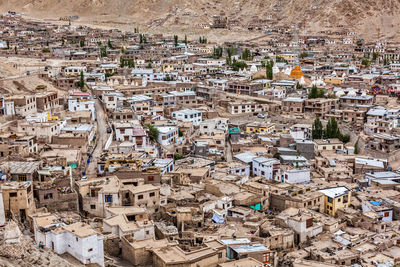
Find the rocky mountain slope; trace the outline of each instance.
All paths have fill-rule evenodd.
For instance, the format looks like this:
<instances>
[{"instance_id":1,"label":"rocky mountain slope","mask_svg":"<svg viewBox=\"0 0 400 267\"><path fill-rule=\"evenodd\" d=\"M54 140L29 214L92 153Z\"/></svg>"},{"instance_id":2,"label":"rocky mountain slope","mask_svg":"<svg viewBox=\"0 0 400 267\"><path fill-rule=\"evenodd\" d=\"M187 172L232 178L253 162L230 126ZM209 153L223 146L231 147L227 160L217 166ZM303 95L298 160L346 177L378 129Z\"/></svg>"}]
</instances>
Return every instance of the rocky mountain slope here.
<instances>
[{"instance_id":1,"label":"rocky mountain slope","mask_svg":"<svg viewBox=\"0 0 400 267\"><path fill-rule=\"evenodd\" d=\"M1 11L13 10L33 16L42 18L51 17L55 18L70 15L78 15L83 19L89 19L118 24L132 23L152 28L163 27L199 28L210 23L213 15L223 15L244 25L258 19L264 20L268 19L267 23L283 25L305 24L307 32L316 32L323 29L335 29L344 27L362 34L367 38L385 37L390 39L396 37L400 31L399 27L395 27L400 24L400 0L364 0L360 1L342 0L219 0L212 1L204 0L75 0L0 0L0 7Z\"/></svg>"}]
</instances>

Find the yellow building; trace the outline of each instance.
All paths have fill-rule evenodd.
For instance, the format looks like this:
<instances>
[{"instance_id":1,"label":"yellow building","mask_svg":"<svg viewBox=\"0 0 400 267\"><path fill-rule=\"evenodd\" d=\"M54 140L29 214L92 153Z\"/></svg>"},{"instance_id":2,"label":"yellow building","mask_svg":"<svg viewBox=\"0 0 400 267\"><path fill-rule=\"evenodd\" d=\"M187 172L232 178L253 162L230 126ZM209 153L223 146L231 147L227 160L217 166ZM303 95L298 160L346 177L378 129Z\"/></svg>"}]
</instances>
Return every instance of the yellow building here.
<instances>
[{"instance_id":1,"label":"yellow building","mask_svg":"<svg viewBox=\"0 0 400 267\"><path fill-rule=\"evenodd\" d=\"M250 134L261 133L272 133L275 129L275 124L269 124L257 122L253 122L255 123L251 123L246 126L246 132Z\"/></svg>"},{"instance_id":2,"label":"yellow building","mask_svg":"<svg viewBox=\"0 0 400 267\"><path fill-rule=\"evenodd\" d=\"M341 208L348 207L350 203L351 199L351 192L347 187L343 186L339 186L337 187L333 187L320 190L318 191L325 195L324 200L324 207L325 213L326 213L332 216L335 216L337 210Z\"/></svg>"},{"instance_id":3,"label":"yellow building","mask_svg":"<svg viewBox=\"0 0 400 267\"><path fill-rule=\"evenodd\" d=\"M342 84L344 79L341 77L328 76L324 78L324 82L327 83L331 84L338 85Z\"/></svg>"},{"instance_id":4,"label":"yellow building","mask_svg":"<svg viewBox=\"0 0 400 267\"><path fill-rule=\"evenodd\" d=\"M163 64L162 67L162 72L173 72L174 70L174 65L172 64Z\"/></svg>"}]
</instances>

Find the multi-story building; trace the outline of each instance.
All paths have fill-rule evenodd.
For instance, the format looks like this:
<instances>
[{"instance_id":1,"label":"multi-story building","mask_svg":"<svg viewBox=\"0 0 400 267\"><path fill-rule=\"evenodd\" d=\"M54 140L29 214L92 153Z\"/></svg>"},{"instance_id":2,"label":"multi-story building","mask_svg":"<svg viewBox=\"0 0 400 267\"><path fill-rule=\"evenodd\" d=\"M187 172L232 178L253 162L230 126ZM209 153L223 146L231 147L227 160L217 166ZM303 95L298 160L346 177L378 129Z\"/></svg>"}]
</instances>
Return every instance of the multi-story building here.
<instances>
[{"instance_id":1,"label":"multi-story building","mask_svg":"<svg viewBox=\"0 0 400 267\"><path fill-rule=\"evenodd\" d=\"M30 115L36 114L37 110L36 101L36 96L34 95L13 95L15 96L8 97L4 99L6 103L5 105L7 109L8 110L6 115L19 115L23 117ZM12 109L12 105L7 108L7 103L9 102L13 102L14 104L14 110L10 110L11 107Z\"/></svg>"},{"instance_id":2,"label":"multi-story building","mask_svg":"<svg viewBox=\"0 0 400 267\"><path fill-rule=\"evenodd\" d=\"M319 117L322 118L333 110L337 108L338 99L326 99L318 98L316 99L306 99L305 102L305 112L309 112L314 114Z\"/></svg>"},{"instance_id":3,"label":"multi-story building","mask_svg":"<svg viewBox=\"0 0 400 267\"><path fill-rule=\"evenodd\" d=\"M172 118L175 119L179 121L188 122L192 122L194 126L195 125L199 125L202 121L202 112L197 110L185 109L186 110L181 110L172 112Z\"/></svg>"},{"instance_id":4,"label":"multi-story building","mask_svg":"<svg viewBox=\"0 0 400 267\"><path fill-rule=\"evenodd\" d=\"M68 100L68 110L72 112L81 111L90 111L92 120L95 120L96 116L95 109L95 103L92 99L89 93L77 92L70 94Z\"/></svg>"},{"instance_id":5,"label":"multi-story building","mask_svg":"<svg viewBox=\"0 0 400 267\"><path fill-rule=\"evenodd\" d=\"M60 108L59 100L58 95L56 92L48 92L46 93L36 94L36 102L37 110L46 112L54 110Z\"/></svg>"},{"instance_id":6,"label":"multi-story building","mask_svg":"<svg viewBox=\"0 0 400 267\"><path fill-rule=\"evenodd\" d=\"M5 214L11 213L18 218L23 222L31 215L35 212L35 204L33 194L33 186L32 182L9 182L1 185Z\"/></svg>"},{"instance_id":7,"label":"multi-story building","mask_svg":"<svg viewBox=\"0 0 400 267\"><path fill-rule=\"evenodd\" d=\"M304 111L304 104L305 100L301 98L289 97L282 100L282 110L286 112L295 113L303 113Z\"/></svg>"},{"instance_id":8,"label":"multi-story building","mask_svg":"<svg viewBox=\"0 0 400 267\"><path fill-rule=\"evenodd\" d=\"M120 142L129 141L133 143L135 148L139 149L147 146L147 136L146 132L140 125L127 122L123 122L125 123L114 123L115 133L115 139Z\"/></svg>"},{"instance_id":9,"label":"multi-story building","mask_svg":"<svg viewBox=\"0 0 400 267\"><path fill-rule=\"evenodd\" d=\"M253 95L254 92L259 91L263 89L263 85L260 83L250 82L246 82L235 81L231 82L228 82L228 87L227 85L226 91L230 93L240 94L249 95Z\"/></svg>"},{"instance_id":10,"label":"multi-story building","mask_svg":"<svg viewBox=\"0 0 400 267\"><path fill-rule=\"evenodd\" d=\"M324 194L324 212L332 216L335 216L337 210L341 208L348 207L350 204L351 196L351 192L347 187L343 186L340 186L336 187L332 187L323 189L318 191Z\"/></svg>"},{"instance_id":11,"label":"multi-story building","mask_svg":"<svg viewBox=\"0 0 400 267\"><path fill-rule=\"evenodd\" d=\"M257 157L252 160L252 172L253 176L260 176L265 178L268 180L275 180L279 181L280 162L277 159L273 158Z\"/></svg>"},{"instance_id":12,"label":"multi-story building","mask_svg":"<svg viewBox=\"0 0 400 267\"><path fill-rule=\"evenodd\" d=\"M253 113L254 114L265 111L264 110L264 106L260 104L258 104L254 102L233 102L228 103L228 112L229 112L232 114Z\"/></svg>"},{"instance_id":13,"label":"multi-story building","mask_svg":"<svg viewBox=\"0 0 400 267\"><path fill-rule=\"evenodd\" d=\"M79 222L67 225L64 223L55 221L55 216L51 215L43 216L34 218L34 223L35 241L39 244L47 248L51 249L58 254L68 253L83 264L96 264L104 267L104 259L103 236L96 231L89 225L85 223Z\"/></svg>"},{"instance_id":14,"label":"multi-story building","mask_svg":"<svg viewBox=\"0 0 400 267\"><path fill-rule=\"evenodd\" d=\"M156 126L157 130L158 128L159 133L157 141L158 142L162 145L164 145L166 146L175 144L178 140L179 135L179 131L177 127L173 126Z\"/></svg>"}]
</instances>

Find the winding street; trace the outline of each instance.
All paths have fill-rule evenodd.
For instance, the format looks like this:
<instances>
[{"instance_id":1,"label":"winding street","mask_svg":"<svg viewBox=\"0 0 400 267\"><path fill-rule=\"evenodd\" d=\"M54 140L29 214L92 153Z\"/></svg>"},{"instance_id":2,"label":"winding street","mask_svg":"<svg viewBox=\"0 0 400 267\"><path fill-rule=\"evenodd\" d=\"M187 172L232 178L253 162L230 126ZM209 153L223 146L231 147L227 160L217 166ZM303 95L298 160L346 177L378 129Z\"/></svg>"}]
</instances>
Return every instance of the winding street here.
<instances>
[{"instance_id":1,"label":"winding street","mask_svg":"<svg viewBox=\"0 0 400 267\"><path fill-rule=\"evenodd\" d=\"M92 158L86 169L86 176L89 178L93 178L97 177L97 161L100 157L102 153L108 137L107 130L108 125L106 120L107 116L105 112L99 99L95 99L95 108L96 112L97 124L96 143L95 148L92 154Z\"/></svg>"}]
</instances>

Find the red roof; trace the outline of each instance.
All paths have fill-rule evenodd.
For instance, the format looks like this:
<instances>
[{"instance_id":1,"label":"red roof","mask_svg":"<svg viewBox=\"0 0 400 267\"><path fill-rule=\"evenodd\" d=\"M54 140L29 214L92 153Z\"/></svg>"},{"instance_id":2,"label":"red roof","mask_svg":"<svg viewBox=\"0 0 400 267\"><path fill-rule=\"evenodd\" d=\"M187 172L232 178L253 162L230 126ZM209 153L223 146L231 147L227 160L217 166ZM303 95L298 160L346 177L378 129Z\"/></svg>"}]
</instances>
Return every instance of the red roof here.
<instances>
[{"instance_id":1,"label":"red roof","mask_svg":"<svg viewBox=\"0 0 400 267\"><path fill-rule=\"evenodd\" d=\"M89 93L79 92L74 92L76 93L72 93L71 96L90 96L90 94Z\"/></svg>"}]
</instances>

